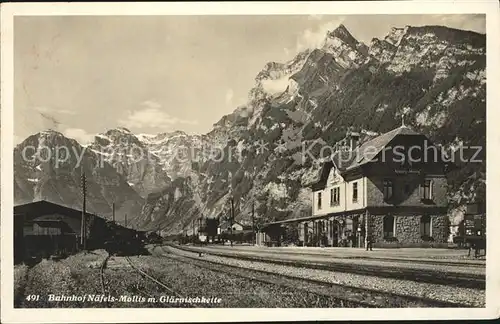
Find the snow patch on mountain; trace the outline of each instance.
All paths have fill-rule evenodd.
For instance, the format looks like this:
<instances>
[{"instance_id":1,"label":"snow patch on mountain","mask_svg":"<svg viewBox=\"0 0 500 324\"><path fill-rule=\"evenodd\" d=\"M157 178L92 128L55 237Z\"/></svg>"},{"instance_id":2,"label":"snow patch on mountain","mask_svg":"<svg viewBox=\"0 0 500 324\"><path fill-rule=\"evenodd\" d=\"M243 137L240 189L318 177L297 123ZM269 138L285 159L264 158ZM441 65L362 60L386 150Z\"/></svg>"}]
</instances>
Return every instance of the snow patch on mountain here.
<instances>
[{"instance_id":1,"label":"snow patch on mountain","mask_svg":"<svg viewBox=\"0 0 500 324\"><path fill-rule=\"evenodd\" d=\"M265 92L270 95L274 95L275 94L284 92L290 84L289 79L290 75L285 75L278 79L265 79L261 81L262 87Z\"/></svg>"}]
</instances>

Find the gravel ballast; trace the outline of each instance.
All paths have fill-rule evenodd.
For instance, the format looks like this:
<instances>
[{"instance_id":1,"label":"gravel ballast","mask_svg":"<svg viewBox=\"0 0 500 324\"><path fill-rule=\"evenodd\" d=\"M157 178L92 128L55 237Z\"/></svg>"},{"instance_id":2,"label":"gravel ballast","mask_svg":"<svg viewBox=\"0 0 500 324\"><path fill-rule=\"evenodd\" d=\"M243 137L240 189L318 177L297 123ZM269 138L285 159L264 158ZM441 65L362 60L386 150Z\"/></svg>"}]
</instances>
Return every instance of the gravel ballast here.
<instances>
[{"instance_id":1,"label":"gravel ballast","mask_svg":"<svg viewBox=\"0 0 500 324\"><path fill-rule=\"evenodd\" d=\"M346 258L332 257L328 255L314 254L283 253L271 252L237 250L233 251L228 249L212 248L206 248L190 247L190 249L203 250L209 252L239 254L247 256L284 260L288 261L311 262L341 264L353 264L371 266L378 266L408 269L430 270L448 273L470 274L477 275L485 275L485 266L472 265L464 264L459 266L453 265L443 264L439 262L431 263L421 263L417 260L410 262L407 260L387 260L376 258Z\"/></svg>"},{"instance_id":2,"label":"gravel ballast","mask_svg":"<svg viewBox=\"0 0 500 324\"><path fill-rule=\"evenodd\" d=\"M310 279L319 280L324 282L364 288L387 292L396 293L402 295L433 299L439 301L466 304L475 307L485 307L485 291L479 289L456 287L444 285L424 283L411 281L348 273L297 267L283 265L271 264L263 262L242 260L231 258L204 254L202 258L220 263L248 268L278 274ZM175 249L175 252L182 255L192 255L195 253Z\"/></svg>"}]
</instances>

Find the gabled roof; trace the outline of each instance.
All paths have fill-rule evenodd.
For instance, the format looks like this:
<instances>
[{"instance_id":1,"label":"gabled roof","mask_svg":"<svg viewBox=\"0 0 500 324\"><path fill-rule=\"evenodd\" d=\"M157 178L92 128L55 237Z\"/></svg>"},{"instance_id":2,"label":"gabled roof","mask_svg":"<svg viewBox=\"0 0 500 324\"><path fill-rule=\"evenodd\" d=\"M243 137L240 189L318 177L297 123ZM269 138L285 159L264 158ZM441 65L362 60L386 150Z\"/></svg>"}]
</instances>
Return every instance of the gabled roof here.
<instances>
[{"instance_id":1,"label":"gabled roof","mask_svg":"<svg viewBox=\"0 0 500 324\"><path fill-rule=\"evenodd\" d=\"M336 151L331 157L327 159L322 163L319 173L319 180L311 184L313 187L326 184L327 179L331 170L333 166L341 172L345 170L350 166L352 161L355 157L354 152L350 151Z\"/></svg>"},{"instance_id":2,"label":"gabled roof","mask_svg":"<svg viewBox=\"0 0 500 324\"><path fill-rule=\"evenodd\" d=\"M81 211L67 206L61 205L44 200L38 200L40 201L31 202L14 206L14 214L39 214L51 212L55 213L56 212L64 212L66 215L76 217L81 217ZM91 213L87 212L86 211L86 215L98 216Z\"/></svg>"},{"instance_id":3,"label":"gabled roof","mask_svg":"<svg viewBox=\"0 0 500 324\"><path fill-rule=\"evenodd\" d=\"M58 214L77 220L81 220L82 211L77 209L44 200L38 200L40 201L31 202L14 206L14 215L26 215L24 221L32 221L36 219L39 222L47 219L54 220L62 220ZM140 231L122 225L92 213L86 212L86 216L93 216L95 220L107 224L110 228L140 232ZM53 214L55 215L46 216L49 214Z\"/></svg>"},{"instance_id":4,"label":"gabled roof","mask_svg":"<svg viewBox=\"0 0 500 324\"><path fill-rule=\"evenodd\" d=\"M224 230L230 227L229 223L228 222L224 222L219 224L219 228L222 230Z\"/></svg>"},{"instance_id":5,"label":"gabled roof","mask_svg":"<svg viewBox=\"0 0 500 324\"><path fill-rule=\"evenodd\" d=\"M233 224L233 226L236 225L241 225L239 226L244 227L246 226L239 222L233 222L232 226Z\"/></svg>"},{"instance_id":6,"label":"gabled roof","mask_svg":"<svg viewBox=\"0 0 500 324\"><path fill-rule=\"evenodd\" d=\"M361 146L354 150L353 158L350 164L346 168L346 170L354 168L368 163L380 153L396 136L401 135L422 135L414 131L406 126L403 125L393 130L383 134L368 141L362 144Z\"/></svg>"},{"instance_id":7,"label":"gabled roof","mask_svg":"<svg viewBox=\"0 0 500 324\"><path fill-rule=\"evenodd\" d=\"M229 229L231 227L229 222L219 223L219 228L222 230ZM243 227L244 229L245 227L245 225L244 225L239 222L233 221L232 225L239 225Z\"/></svg>"},{"instance_id":8,"label":"gabled roof","mask_svg":"<svg viewBox=\"0 0 500 324\"><path fill-rule=\"evenodd\" d=\"M364 143L353 151L338 151L334 153L334 155L323 164L320 171L319 180L311 185L313 187L324 186L328 178L331 169L334 165L338 169L341 174L346 171L359 167L370 162L398 135L422 135L403 125L395 129L374 138Z\"/></svg>"}]
</instances>

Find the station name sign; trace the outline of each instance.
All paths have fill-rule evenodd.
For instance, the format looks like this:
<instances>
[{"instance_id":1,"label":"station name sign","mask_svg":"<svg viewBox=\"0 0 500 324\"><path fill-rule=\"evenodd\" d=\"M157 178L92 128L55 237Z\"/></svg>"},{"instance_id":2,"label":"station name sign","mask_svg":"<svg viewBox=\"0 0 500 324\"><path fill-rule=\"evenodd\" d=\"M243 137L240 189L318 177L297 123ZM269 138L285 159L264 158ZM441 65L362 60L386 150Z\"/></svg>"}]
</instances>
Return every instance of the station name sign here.
<instances>
[{"instance_id":1,"label":"station name sign","mask_svg":"<svg viewBox=\"0 0 500 324\"><path fill-rule=\"evenodd\" d=\"M421 170L404 169L396 169L393 171L397 174L420 174L421 172Z\"/></svg>"}]
</instances>

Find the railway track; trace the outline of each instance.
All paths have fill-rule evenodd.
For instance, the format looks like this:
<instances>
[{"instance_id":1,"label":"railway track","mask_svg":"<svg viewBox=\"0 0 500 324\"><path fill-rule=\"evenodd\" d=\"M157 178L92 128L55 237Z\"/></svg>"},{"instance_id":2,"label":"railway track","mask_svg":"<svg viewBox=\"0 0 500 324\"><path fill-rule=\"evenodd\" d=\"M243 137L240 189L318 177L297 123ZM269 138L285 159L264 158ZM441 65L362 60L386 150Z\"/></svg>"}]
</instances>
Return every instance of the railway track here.
<instances>
[{"instance_id":1,"label":"railway track","mask_svg":"<svg viewBox=\"0 0 500 324\"><path fill-rule=\"evenodd\" d=\"M181 254L175 252L176 247L166 247L168 250L168 254L161 254L161 256L176 259L204 269L215 271L263 283L277 285L282 287L303 290L321 296L336 299L341 307L357 307L372 308L391 307L395 304L401 307L472 307L469 305L440 301L428 298L417 297L379 291L370 289L347 286L333 283L329 283L319 280L307 278L298 278L295 276L280 274L273 274L267 271L246 268L241 266L222 264L218 262L204 259L198 257Z\"/></svg>"},{"instance_id":2,"label":"railway track","mask_svg":"<svg viewBox=\"0 0 500 324\"><path fill-rule=\"evenodd\" d=\"M398 258L380 257L349 256L345 257L342 257L342 259L349 259L353 260L360 259L365 259L377 261L389 261L405 263L414 263L429 264L433 264L447 266L459 267L478 268L485 268L485 264L477 263L471 263L452 261L441 261L440 259L436 259L437 261L424 259L422 260L414 259ZM306 253L300 253L300 255L306 255ZM324 257L329 255L323 254Z\"/></svg>"},{"instance_id":3,"label":"railway track","mask_svg":"<svg viewBox=\"0 0 500 324\"><path fill-rule=\"evenodd\" d=\"M159 287L163 290L168 292L174 295L179 298L184 298L174 290L168 286L164 283L158 280L141 269L133 263L129 256L124 256L125 259L132 269L141 277L146 279L151 282L154 286ZM100 272L101 292L105 296L109 295L109 288L106 282L105 271L107 264L111 257L109 254L103 261L100 267ZM153 292L141 288L136 285L135 289L140 293L145 296L151 297L157 299L158 295ZM105 304L108 309L110 306L110 302L105 298ZM163 303L161 307L174 307L167 304ZM196 305L192 304L185 304L191 307L196 307Z\"/></svg>"},{"instance_id":4,"label":"railway track","mask_svg":"<svg viewBox=\"0 0 500 324\"><path fill-rule=\"evenodd\" d=\"M125 258L131 267L135 271L141 276L146 279L170 293L176 296L177 298L184 299L184 297L178 293L173 289L164 283L155 278L144 271L135 265L132 261L129 256L126 256ZM155 297L156 298L157 296L146 291L142 291L142 293L144 293L151 297ZM187 304L184 304L190 307L196 308L198 307L194 304L185 303Z\"/></svg>"},{"instance_id":5,"label":"railway track","mask_svg":"<svg viewBox=\"0 0 500 324\"><path fill-rule=\"evenodd\" d=\"M100 277L102 294L105 296L107 296L109 292L109 291L106 284L104 272L105 269L108 261L110 257L109 253L103 261L100 267ZM105 300L106 307L110 308L109 307L109 303L108 300Z\"/></svg>"},{"instance_id":6,"label":"railway track","mask_svg":"<svg viewBox=\"0 0 500 324\"><path fill-rule=\"evenodd\" d=\"M304 256L327 257L333 259L344 259L353 260L360 259L374 261L387 261L405 263L411 263L430 264L437 265L458 267L481 268L485 268L485 263L480 263L475 260L473 260L474 263L469 262L465 262L445 260L437 258L432 260L429 259L397 257L375 256L366 256L352 255L338 256L334 254L330 253L320 252L314 252L314 253L298 251L290 251L284 250L278 252L282 255L284 254L292 256ZM258 251L270 255L274 254L278 251ZM251 250L241 249L237 250L243 252L252 252Z\"/></svg>"},{"instance_id":7,"label":"railway track","mask_svg":"<svg viewBox=\"0 0 500 324\"><path fill-rule=\"evenodd\" d=\"M383 278L388 278L421 282L426 283L447 285L466 288L485 289L485 276L481 275L453 272L443 272L432 270L423 270L397 267L388 267L372 265L361 265L344 263L326 262L287 260L267 257L245 255L238 253L234 253L210 251L182 246L167 244L169 246L189 252L199 253L200 251L206 254L217 256L249 261L263 262L265 263L320 270L332 271L365 275L375 276Z\"/></svg>"}]
</instances>

